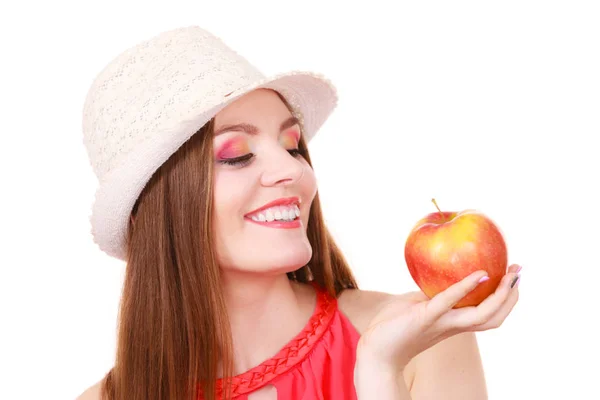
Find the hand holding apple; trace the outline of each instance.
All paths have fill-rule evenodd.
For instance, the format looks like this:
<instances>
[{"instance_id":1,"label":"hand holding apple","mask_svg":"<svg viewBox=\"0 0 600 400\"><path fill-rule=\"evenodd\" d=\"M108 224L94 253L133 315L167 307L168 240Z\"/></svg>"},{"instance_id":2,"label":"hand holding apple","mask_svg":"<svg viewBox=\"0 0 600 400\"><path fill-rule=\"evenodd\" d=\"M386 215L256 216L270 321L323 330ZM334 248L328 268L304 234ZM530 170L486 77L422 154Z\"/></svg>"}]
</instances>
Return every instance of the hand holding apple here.
<instances>
[{"instance_id":1,"label":"hand holding apple","mask_svg":"<svg viewBox=\"0 0 600 400\"><path fill-rule=\"evenodd\" d=\"M422 290L394 296L377 312L362 335L357 347L357 359L358 383L368 383L371 375L361 379L360 374L366 371L387 371L384 376L398 376L415 356L449 337L466 332L478 332L498 328L510 314L519 297L518 283L521 267L515 264L507 268L507 255L505 242L497 226L486 216L475 211L451 212L442 213L438 208L439 213L430 214L417 223L407 239L405 251L406 260L412 277Z\"/></svg>"},{"instance_id":2,"label":"hand holding apple","mask_svg":"<svg viewBox=\"0 0 600 400\"><path fill-rule=\"evenodd\" d=\"M433 297L476 271L483 270L487 272L489 279L480 284L457 303L454 308L477 305L494 292L507 271L508 261L506 244L502 234L494 222L483 214L474 210L467 210L460 212L442 212L433 198L432 200L439 212L432 213L417 222L409 234L405 246L405 259L410 273L414 281L429 298Z\"/></svg>"},{"instance_id":3,"label":"hand holding apple","mask_svg":"<svg viewBox=\"0 0 600 400\"><path fill-rule=\"evenodd\" d=\"M515 264L510 266L495 291L477 306L455 308L455 305L482 284L482 278L487 276L486 271L478 270L429 299L421 290L392 297L378 312L362 335L357 347L357 364L356 371L363 374L365 370L378 372L385 371L395 376L402 372L412 358L418 354L451 336L467 332L479 332L500 327L517 303L519 295L518 283L521 267Z\"/></svg>"}]
</instances>

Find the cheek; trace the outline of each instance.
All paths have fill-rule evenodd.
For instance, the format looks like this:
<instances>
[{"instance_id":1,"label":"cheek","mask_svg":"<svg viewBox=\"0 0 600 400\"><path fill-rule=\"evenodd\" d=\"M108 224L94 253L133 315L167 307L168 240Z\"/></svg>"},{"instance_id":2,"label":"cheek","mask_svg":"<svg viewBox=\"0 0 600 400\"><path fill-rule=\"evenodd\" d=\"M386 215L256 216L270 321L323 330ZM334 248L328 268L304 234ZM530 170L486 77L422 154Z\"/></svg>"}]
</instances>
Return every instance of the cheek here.
<instances>
[{"instance_id":1,"label":"cheek","mask_svg":"<svg viewBox=\"0 0 600 400\"><path fill-rule=\"evenodd\" d=\"M317 190L317 186L316 177L313 169L305 162L304 173L301 181L300 188L302 192L303 204L306 208L305 215L307 215L310 206L316 194Z\"/></svg>"},{"instance_id":2,"label":"cheek","mask_svg":"<svg viewBox=\"0 0 600 400\"><path fill-rule=\"evenodd\" d=\"M252 189L248 182L252 182L251 178L247 176L239 171L217 171L214 176L213 215L213 221L216 231L222 233L237 229L242 224L244 211L247 206L252 194Z\"/></svg>"}]
</instances>

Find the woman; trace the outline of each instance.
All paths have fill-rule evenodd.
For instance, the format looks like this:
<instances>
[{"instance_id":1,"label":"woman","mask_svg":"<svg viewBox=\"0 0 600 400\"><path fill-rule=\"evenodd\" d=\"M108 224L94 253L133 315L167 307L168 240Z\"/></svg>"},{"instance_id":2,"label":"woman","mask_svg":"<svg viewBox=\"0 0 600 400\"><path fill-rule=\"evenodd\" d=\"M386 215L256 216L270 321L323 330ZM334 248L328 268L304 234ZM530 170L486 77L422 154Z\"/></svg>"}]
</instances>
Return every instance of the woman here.
<instances>
[{"instance_id":1,"label":"woman","mask_svg":"<svg viewBox=\"0 0 600 400\"><path fill-rule=\"evenodd\" d=\"M93 238L104 252L127 262L120 314L116 362L105 378L84 392L79 399L212 399L227 395L237 399L472 399L486 398L484 377L474 333L500 326L518 300L518 265L511 266L500 282L479 270L430 300L420 292L399 296L359 290L352 273L323 222L314 175L306 145L333 110L337 99L331 83L317 75L298 72L267 78L217 38L196 26L167 31L122 53L101 72L89 91L84 110L84 141L99 184L91 219ZM499 284L497 291L477 307L452 308L461 298L482 284Z\"/></svg>"}]
</instances>

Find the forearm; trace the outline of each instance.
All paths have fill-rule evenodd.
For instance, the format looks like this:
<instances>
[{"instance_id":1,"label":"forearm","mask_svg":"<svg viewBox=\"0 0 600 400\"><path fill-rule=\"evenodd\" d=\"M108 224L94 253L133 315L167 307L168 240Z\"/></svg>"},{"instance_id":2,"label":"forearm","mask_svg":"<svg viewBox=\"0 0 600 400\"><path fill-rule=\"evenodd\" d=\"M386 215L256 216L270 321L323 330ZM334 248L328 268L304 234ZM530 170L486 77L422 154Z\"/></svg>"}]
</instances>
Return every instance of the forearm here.
<instances>
[{"instance_id":1,"label":"forearm","mask_svg":"<svg viewBox=\"0 0 600 400\"><path fill-rule=\"evenodd\" d=\"M358 400L370 399L385 400L412 400L409 391L405 385L402 373L390 368L386 368L378 365L365 359L357 359L354 374L354 381Z\"/></svg>"}]
</instances>

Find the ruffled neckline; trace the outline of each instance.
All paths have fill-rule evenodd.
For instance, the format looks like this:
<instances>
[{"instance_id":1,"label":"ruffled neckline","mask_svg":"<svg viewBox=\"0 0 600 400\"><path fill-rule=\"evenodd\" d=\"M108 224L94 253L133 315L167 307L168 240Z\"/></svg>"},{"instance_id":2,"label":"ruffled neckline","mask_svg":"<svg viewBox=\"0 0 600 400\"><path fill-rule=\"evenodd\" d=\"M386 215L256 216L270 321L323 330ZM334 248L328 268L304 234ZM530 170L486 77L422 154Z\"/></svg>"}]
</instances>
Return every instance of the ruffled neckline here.
<instances>
[{"instance_id":1,"label":"ruffled neckline","mask_svg":"<svg viewBox=\"0 0 600 400\"><path fill-rule=\"evenodd\" d=\"M301 332L290 341L274 356L245 372L235 376L231 380L231 390L232 396L247 394L265 385L289 371L303 361L319 341L329 327L337 309L337 300L313 283L312 284L316 291L316 302L315 311ZM223 380L219 379L216 383L216 387L218 398L222 396L223 386Z\"/></svg>"}]
</instances>

